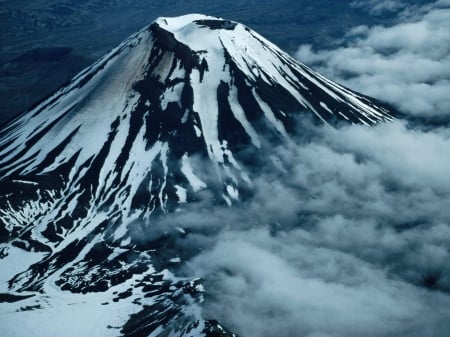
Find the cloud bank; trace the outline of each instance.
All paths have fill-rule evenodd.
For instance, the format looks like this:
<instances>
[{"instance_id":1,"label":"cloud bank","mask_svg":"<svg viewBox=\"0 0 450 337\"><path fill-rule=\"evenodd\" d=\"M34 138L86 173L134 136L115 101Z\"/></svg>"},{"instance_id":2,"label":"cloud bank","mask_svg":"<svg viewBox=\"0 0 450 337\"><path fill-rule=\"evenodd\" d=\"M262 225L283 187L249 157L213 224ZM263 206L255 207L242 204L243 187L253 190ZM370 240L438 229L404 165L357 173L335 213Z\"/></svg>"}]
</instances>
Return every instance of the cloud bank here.
<instances>
[{"instance_id":1,"label":"cloud bank","mask_svg":"<svg viewBox=\"0 0 450 337\"><path fill-rule=\"evenodd\" d=\"M299 139L295 145L271 149L272 159L277 161L278 170L271 163L260 169L254 182L255 195L247 202L232 210L218 207L203 200L200 209L180 213L171 220L173 224L188 229L188 234L177 248L181 252L197 247L201 252L188 259L182 273L191 277L202 277L207 291L204 312L206 318L219 319L225 326L247 337L287 336L443 336L450 330L450 310L447 304L450 297L450 225L450 183L448 178L450 135L447 129L428 132L411 129L402 121L376 127L350 126L337 129L304 123L302 129L306 128L313 134Z\"/></svg>"},{"instance_id":2,"label":"cloud bank","mask_svg":"<svg viewBox=\"0 0 450 337\"><path fill-rule=\"evenodd\" d=\"M450 97L449 93L450 79L450 1L446 0L420 7L408 7L399 14L401 18L399 23L390 27L378 26L373 27L359 26L350 31L346 37L347 43L333 50L316 50L310 45L302 45L297 52L296 57L325 75L351 88L392 104L404 112L417 116L437 116L449 119L450 111ZM391 1L383 1L370 8L377 11L382 7L386 8ZM357 1L358 5L371 5L371 1L367 2Z\"/></svg>"}]
</instances>

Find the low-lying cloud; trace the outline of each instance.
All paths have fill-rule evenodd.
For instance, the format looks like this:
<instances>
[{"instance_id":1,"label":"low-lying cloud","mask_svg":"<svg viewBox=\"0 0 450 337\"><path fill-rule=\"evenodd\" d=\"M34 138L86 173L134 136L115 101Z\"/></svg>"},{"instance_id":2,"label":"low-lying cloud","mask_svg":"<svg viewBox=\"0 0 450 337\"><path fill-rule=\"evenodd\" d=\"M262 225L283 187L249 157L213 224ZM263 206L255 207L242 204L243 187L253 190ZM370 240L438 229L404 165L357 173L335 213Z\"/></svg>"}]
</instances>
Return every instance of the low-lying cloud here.
<instances>
[{"instance_id":1,"label":"low-lying cloud","mask_svg":"<svg viewBox=\"0 0 450 337\"><path fill-rule=\"evenodd\" d=\"M346 43L333 50L316 50L310 45L302 45L296 55L299 60L311 66L325 75L353 89L388 102L394 105L402 111L417 116L443 116L448 119L450 114L450 97L449 93L450 79L450 1L445 0L419 7L413 12L409 6L400 13L401 21L393 26L357 27L350 31L346 37ZM371 9L377 8L383 4L391 2L384 1ZM357 2L367 5L372 2Z\"/></svg>"},{"instance_id":2,"label":"low-lying cloud","mask_svg":"<svg viewBox=\"0 0 450 337\"><path fill-rule=\"evenodd\" d=\"M181 274L190 277L202 277L207 291L203 310L205 318L218 319L227 327L243 336L251 337L332 336L411 336L424 337L445 336L450 330L450 264L450 212L450 187L448 169L450 162L450 131L444 127L430 132L415 129L400 121L371 128L363 126L347 126L336 129L304 121L300 129L309 131L308 137L299 136L295 143L271 149L272 159L253 173L254 195L247 201L232 208L218 206L208 198L168 219L173 225L183 227L188 233L176 246L185 261Z\"/></svg>"},{"instance_id":3,"label":"low-lying cloud","mask_svg":"<svg viewBox=\"0 0 450 337\"><path fill-rule=\"evenodd\" d=\"M369 10L371 14L375 15L379 15L383 14L387 12L395 12L401 9L404 9L409 5L403 1L397 0L356 0L351 2L350 6L356 8L364 9L365 10Z\"/></svg>"}]
</instances>

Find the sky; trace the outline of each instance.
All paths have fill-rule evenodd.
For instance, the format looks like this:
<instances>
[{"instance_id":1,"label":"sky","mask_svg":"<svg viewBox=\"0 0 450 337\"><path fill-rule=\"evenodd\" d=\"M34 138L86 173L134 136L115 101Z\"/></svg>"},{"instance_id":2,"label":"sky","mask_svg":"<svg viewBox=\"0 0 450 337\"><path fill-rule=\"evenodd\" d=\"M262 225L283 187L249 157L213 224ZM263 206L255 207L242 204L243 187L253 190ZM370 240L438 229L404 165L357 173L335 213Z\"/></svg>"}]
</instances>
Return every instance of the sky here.
<instances>
[{"instance_id":1,"label":"sky","mask_svg":"<svg viewBox=\"0 0 450 337\"><path fill-rule=\"evenodd\" d=\"M364 7L375 15L396 14L396 22L389 26L362 26L351 29L343 39L336 42L337 48L316 50L310 45L300 45L295 57L328 77L356 90L388 102L405 114L408 118L370 128L363 126L344 126L336 129L302 120L301 130L292 144L272 148L272 161L259 169L254 184L255 195L249 202L231 212L211 204L207 198L182 215L174 215L170 222L190 229L189 241L180 241L180 251L201 247L201 253L189 258L180 273L189 277L203 277L207 294L203 309L205 317L218 319L231 330L248 337L291 336L319 337L384 336L432 337L450 335L450 253L450 182L448 170L450 163L449 92L450 50L450 1L439 1L419 6L396 1L353 1L352 6Z\"/></svg>"}]
</instances>

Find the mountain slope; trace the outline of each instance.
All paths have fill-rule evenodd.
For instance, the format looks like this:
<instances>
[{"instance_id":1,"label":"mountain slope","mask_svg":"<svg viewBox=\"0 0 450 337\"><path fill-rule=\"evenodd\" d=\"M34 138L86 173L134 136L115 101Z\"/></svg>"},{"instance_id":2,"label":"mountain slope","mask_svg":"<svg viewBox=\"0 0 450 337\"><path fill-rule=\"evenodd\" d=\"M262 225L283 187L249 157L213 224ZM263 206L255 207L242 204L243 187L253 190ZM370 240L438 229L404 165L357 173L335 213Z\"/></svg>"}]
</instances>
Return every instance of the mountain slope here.
<instances>
[{"instance_id":1,"label":"mountain slope","mask_svg":"<svg viewBox=\"0 0 450 337\"><path fill-rule=\"evenodd\" d=\"M29 307L50 310L71 301L86 301L94 307L119 304L124 316L113 323L121 322L120 333L131 336L171 331L177 335L229 335L217 322L201 320L202 287L199 281L177 279L167 268L180 262L170 242L186 234L183 230L169 226L163 230L154 227L154 219L170 212L182 212L184 205L206 197L231 206L251 194L253 159L266 160L270 150L266 145L288 142L299 118L310 115L320 121L332 124L346 122L370 125L393 119L387 110L363 96L333 83L296 61L249 28L235 22L199 15L188 15L177 18L161 18L129 38L50 97L5 126L0 133L0 266L5 272L2 278L3 299L24 295L33 297L16 301L18 309Z\"/></svg>"}]
</instances>

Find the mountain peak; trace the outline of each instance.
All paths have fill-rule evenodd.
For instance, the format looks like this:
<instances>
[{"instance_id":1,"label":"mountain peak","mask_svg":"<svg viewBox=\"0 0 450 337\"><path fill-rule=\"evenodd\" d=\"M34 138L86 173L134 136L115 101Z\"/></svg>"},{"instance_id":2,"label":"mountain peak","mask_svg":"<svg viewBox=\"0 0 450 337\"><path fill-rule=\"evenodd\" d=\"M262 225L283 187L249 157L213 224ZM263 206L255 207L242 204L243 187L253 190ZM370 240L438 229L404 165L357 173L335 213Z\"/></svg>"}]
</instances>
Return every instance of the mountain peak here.
<instances>
[{"instance_id":1,"label":"mountain peak","mask_svg":"<svg viewBox=\"0 0 450 337\"><path fill-rule=\"evenodd\" d=\"M302 115L310 115L326 123L344 122L370 125L393 119L388 110L370 99L332 82L294 59L257 33L243 25L211 16L193 14L175 18L160 18L141 31L133 35L94 64L77 75L71 82L0 130L0 181L17 177L36 180L38 176L49 175L54 176L54 191L73 191L63 198L73 198L79 191L84 197L71 202L80 203L81 208L122 208L124 218L137 210L148 218L157 209L165 212L179 207L180 203L194 199L199 189L209 187L191 167L195 157L207 158L211 167L205 170L217 172L217 181L213 183L216 196L230 204L239 198L239 189L249 185L251 179L243 163L249 161L242 157L243 148L266 156L264 145L283 142L296 132L296 122ZM29 226L25 219L22 226Z\"/></svg>"},{"instance_id":2,"label":"mountain peak","mask_svg":"<svg viewBox=\"0 0 450 337\"><path fill-rule=\"evenodd\" d=\"M224 36L230 35L233 36L238 36L245 30L249 31L249 29L239 23L215 17L198 14L190 14L178 17L161 17L155 20L149 27L153 34L155 39L171 36L173 41L187 45L194 51L210 52L214 49L222 49L221 40Z\"/></svg>"},{"instance_id":3,"label":"mountain peak","mask_svg":"<svg viewBox=\"0 0 450 337\"><path fill-rule=\"evenodd\" d=\"M183 29L190 26L196 26L204 28L216 29L233 30L239 23L232 21L223 19L219 17L211 16L200 14L187 14L182 16L174 17L159 17L153 23L158 25L162 28L174 33Z\"/></svg>"},{"instance_id":4,"label":"mountain peak","mask_svg":"<svg viewBox=\"0 0 450 337\"><path fill-rule=\"evenodd\" d=\"M35 177L49 175L54 176L54 190L68 199L80 192L83 198L72 201L87 209L101 207L121 209L125 218L137 210L147 217L157 210L168 211L178 208L180 203L194 199L199 189L209 187L191 167L195 157L208 158L209 171L217 171L217 180L213 183L216 196L229 204L239 199L239 189L249 185L251 178L243 164L249 160L242 157L243 147L262 156L268 155L263 145L283 142L296 132L296 121L303 115L310 115L326 123L346 122L370 125L392 119L389 111L370 99L334 83L295 60L254 31L241 24L204 15L192 14L176 18L161 18L129 38L90 67L80 73L66 86L0 130L0 180ZM29 226L26 218L22 226Z\"/></svg>"},{"instance_id":5,"label":"mountain peak","mask_svg":"<svg viewBox=\"0 0 450 337\"><path fill-rule=\"evenodd\" d=\"M14 266L18 249L46 257L36 262L33 258L21 268L1 268L8 281L8 291L44 293L57 288L75 293L108 292L106 288L123 284L124 289L138 288L135 273L158 289L168 283L160 273L149 266L160 257L155 249L160 243L141 244L136 236L155 216L171 212L182 212L185 204L201 199L204 194L216 202L231 205L240 201L242 193L252 189L252 158L269 161L272 146L288 140L296 133L297 119L307 115L329 124L340 122L371 125L393 119L388 110L371 99L332 82L294 59L257 33L243 25L213 17L194 14L175 18L161 18L126 40L51 96L0 129L0 192L0 216L1 260L8 266ZM176 283L177 295L186 292L200 296L187 285ZM169 312L162 297L161 306L152 307L155 312ZM150 321L156 317L152 311L148 313ZM7 256L8 249L16 253Z\"/></svg>"}]
</instances>

